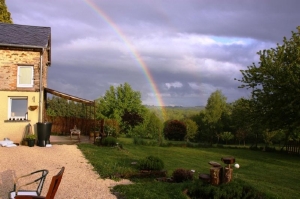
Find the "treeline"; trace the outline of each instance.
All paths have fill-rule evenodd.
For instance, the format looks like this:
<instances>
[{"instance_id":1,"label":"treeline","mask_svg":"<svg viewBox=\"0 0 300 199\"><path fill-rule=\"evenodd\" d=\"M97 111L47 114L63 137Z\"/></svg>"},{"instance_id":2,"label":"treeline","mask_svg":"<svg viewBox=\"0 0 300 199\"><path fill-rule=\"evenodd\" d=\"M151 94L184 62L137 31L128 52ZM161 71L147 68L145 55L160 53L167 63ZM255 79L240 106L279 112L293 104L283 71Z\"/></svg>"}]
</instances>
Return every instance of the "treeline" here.
<instances>
[{"instance_id":1,"label":"treeline","mask_svg":"<svg viewBox=\"0 0 300 199\"><path fill-rule=\"evenodd\" d=\"M180 120L186 118L188 118L199 113L200 111L205 109L205 107L203 106L189 107L171 106L162 106L164 107L158 106L145 106L151 111L155 113L160 119L164 121L167 120Z\"/></svg>"},{"instance_id":2,"label":"treeline","mask_svg":"<svg viewBox=\"0 0 300 199\"><path fill-rule=\"evenodd\" d=\"M132 90L129 84L126 83L117 87L111 87L104 97L98 99L96 103L96 116L93 108L80 103L76 103L57 97L53 97L47 100L47 115L54 117L89 118L99 120L105 120L104 128L106 133L110 135L117 136L122 133L129 137L137 137L149 139L154 139L161 143L164 140L181 140L213 144L215 143L224 144L255 144L263 142L268 145L275 142L279 143L284 141L285 135L283 130L275 131L260 131L257 124L256 115L250 115L255 112L251 110L251 99L240 99L231 104L227 103L226 98L220 90L214 91L209 98L205 107L192 108L176 107L164 107L167 120L165 121L159 116L163 113L161 107L145 106L140 103L132 103L126 96L132 96L132 93L140 93ZM117 95L117 90L127 93L126 95ZM137 98L133 101L137 102L140 98L137 94ZM111 98L106 97L111 96Z\"/></svg>"}]
</instances>

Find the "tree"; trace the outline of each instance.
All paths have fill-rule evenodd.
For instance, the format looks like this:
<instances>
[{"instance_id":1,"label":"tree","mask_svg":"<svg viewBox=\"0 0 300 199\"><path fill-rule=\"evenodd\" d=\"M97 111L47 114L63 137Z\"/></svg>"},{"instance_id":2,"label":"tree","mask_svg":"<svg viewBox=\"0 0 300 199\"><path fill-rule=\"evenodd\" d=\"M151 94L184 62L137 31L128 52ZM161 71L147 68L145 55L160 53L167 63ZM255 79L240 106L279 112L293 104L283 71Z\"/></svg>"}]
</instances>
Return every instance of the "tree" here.
<instances>
[{"instance_id":1,"label":"tree","mask_svg":"<svg viewBox=\"0 0 300 199\"><path fill-rule=\"evenodd\" d=\"M111 86L109 90L106 91L105 95L97 100L97 118L100 119L108 118L111 119L115 119L119 122L121 129L124 133L128 133L133 126L128 125L129 119L127 122L128 116L133 115L143 118L146 107L142 105L141 96L140 92L132 90L131 86L127 83L124 84L117 87Z\"/></svg>"},{"instance_id":2,"label":"tree","mask_svg":"<svg viewBox=\"0 0 300 199\"><path fill-rule=\"evenodd\" d=\"M245 140L247 136L247 131L246 131L242 129L237 129L236 132L235 136L238 141L239 141L239 146L240 144L240 143L242 140L245 147Z\"/></svg>"},{"instance_id":3,"label":"tree","mask_svg":"<svg viewBox=\"0 0 300 199\"><path fill-rule=\"evenodd\" d=\"M234 138L234 136L235 135L231 134L231 132L224 132L220 134L221 139L226 142L227 145L228 141Z\"/></svg>"},{"instance_id":4,"label":"tree","mask_svg":"<svg viewBox=\"0 0 300 199\"><path fill-rule=\"evenodd\" d=\"M288 40L284 37L282 45L277 44L277 47L266 50L260 51L257 53L260 57L260 61L257 65L254 63L245 70L241 71L243 78L238 81L242 82L241 88L252 89L252 96L253 106L259 114L258 116L265 130L267 129L272 132L272 131L282 129L286 130L286 140L294 133L300 133L295 130L300 124L300 77L300 27L298 27L298 32L292 32L292 36L290 40ZM296 138L298 135L294 135Z\"/></svg>"},{"instance_id":5,"label":"tree","mask_svg":"<svg viewBox=\"0 0 300 199\"><path fill-rule=\"evenodd\" d=\"M199 114L192 116L191 119L195 122L196 122L198 129L198 131L195 138L198 142L209 142L210 140L210 135L209 126L207 122L206 123L205 114L205 110L201 110Z\"/></svg>"},{"instance_id":6,"label":"tree","mask_svg":"<svg viewBox=\"0 0 300 199\"><path fill-rule=\"evenodd\" d=\"M209 129L207 133L209 133L210 140L211 144L213 141L213 137L222 131L221 126L222 128L221 118L225 111L227 106L226 105L226 98L219 89L218 91L213 92L208 99L207 104L205 108L205 122L206 122Z\"/></svg>"},{"instance_id":7,"label":"tree","mask_svg":"<svg viewBox=\"0 0 300 199\"><path fill-rule=\"evenodd\" d=\"M165 124L164 131L163 129L165 137L170 140L183 141L187 133L186 125L182 122L177 120L170 120L172 121L167 121Z\"/></svg>"},{"instance_id":8,"label":"tree","mask_svg":"<svg viewBox=\"0 0 300 199\"><path fill-rule=\"evenodd\" d=\"M233 128L235 132L235 136L239 142L243 141L245 146L245 140L248 134L250 134L252 125L254 125L252 114L251 105L251 101L248 99L240 98L233 103L232 115L231 116L233 124Z\"/></svg>"},{"instance_id":9,"label":"tree","mask_svg":"<svg viewBox=\"0 0 300 199\"><path fill-rule=\"evenodd\" d=\"M106 121L105 119L104 128L104 132L105 132L107 136L118 137L120 129L119 125L117 121L112 119L107 119Z\"/></svg>"},{"instance_id":10,"label":"tree","mask_svg":"<svg viewBox=\"0 0 300 199\"><path fill-rule=\"evenodd\" d=\"M121 117L123 124L123 128L126 129L130 130L134 128L136 126L142 123L144 119L143 118L141 115L134 111L128 112L130 111L125 110L122 116Z\"/></svg>"},{"instance_id":11,"label":"tree","mask_svg":"<svg viewBox=\"0 0 300 199\"><path fill-rule=\"evenodd\" d=\"M63 116L61 117L69 116L68 113L68 104L67 100L62 98L53 96L52 99L47 98L47 115L48 113L52 116Z\"/></svg>"},{"instance_id":12,"label":"tree","mask_svg":"<svg viewBox=\"0 0 300 199\"><path fill-rule=\"evenodd\" d=\"M6 5L5 0L0 0L0 22L7 23L13 24L11 23L13 23L10 12L8 10Z\"/></svg>"},{"instance_id":13,"label":"tree","mask_svg":"<svg viewBox=\"0 0 300 199\"><path fill-rule=\"evenodd\" d=\"M89 117L93 118L93 112L90 107L84 104L68 100L58 97L53 96L52 99L48 98L47 101L46 112L48 116L52 116L53 117L58 116L65 117L69 117L86 118L87 116L91 116Z\"/></svg>"},{"instance_id":14,"label":"tree","mask_svg":"<svg viewBox=\"0 0 300 199\"><path fill-rule=\"evenodd\" d=\"M158 140L158 141L160 145L163 139L162 131L163 129L163 124L159 118L153 112L151 113L150 113L148 121L146 125L145 132L146 132L148 137L150 138L154 138Z\"/></svg>"},{"instance_id":15,"label":"tree","mask_svg":"<svg viewBox=\"0 0 300 199\"><path fill-rule=\"evenodd\" d=\"M263 139L265 143L265 147L267 147L272 144L272 141L275 136L276 136L277 132L278 131L273 131L265 130L263 133Z\"/></svg>"},{"instance_id":16,"label":"tree","mask_svg":"<svg viewBox=\"0 0 300 199\"><path fill-rule=\"evenodd\" d=\"M190 140L194 140L198 129L197 123L190 119L185 118L187 119L183 119L182 122L186 125L187 133L185 139L185 140L189 141Z\"/></svg>"}]
</instances>

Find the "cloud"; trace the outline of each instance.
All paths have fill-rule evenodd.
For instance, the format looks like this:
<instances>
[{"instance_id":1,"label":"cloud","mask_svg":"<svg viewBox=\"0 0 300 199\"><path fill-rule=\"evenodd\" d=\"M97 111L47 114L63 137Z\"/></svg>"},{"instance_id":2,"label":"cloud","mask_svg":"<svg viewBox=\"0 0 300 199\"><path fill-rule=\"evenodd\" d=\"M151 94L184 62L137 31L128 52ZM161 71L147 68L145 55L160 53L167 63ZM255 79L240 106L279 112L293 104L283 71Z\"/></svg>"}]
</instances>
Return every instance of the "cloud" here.
<instances>
[{"instance_id":1,"label":"cloud","mask_svg":"<svg viewBox=\"0 0 300 199\"><path fill-rule=\"evenodd\" d=\"M143 104L158 105L162 98L164 105L171 105L192 106L205 105L210 94L219 88L227 98L231 102L241 97L249 97L249 91L237 87L241 84L233 78L241 79L240 71L258 60L257 51L276 47L276 43L281 43L284 36L289 37L299 24L300 13L298 9L300 5L300 1L296 0L284 1L280 0L264 1L248 1L230 0L226 1L212 0L155 0L151 1L141 0L133 0L129 1L119 0L104 1L98 0L45 0L41 1L31 0L11 0L5 1L15 23L28 25L48 26L52 29L52 64L49 69L48 84L50 88L83 98L93 100L104 95L111 85L115 86L128 82L133 89L141 92Z\"/></svg>"}]
</instances>

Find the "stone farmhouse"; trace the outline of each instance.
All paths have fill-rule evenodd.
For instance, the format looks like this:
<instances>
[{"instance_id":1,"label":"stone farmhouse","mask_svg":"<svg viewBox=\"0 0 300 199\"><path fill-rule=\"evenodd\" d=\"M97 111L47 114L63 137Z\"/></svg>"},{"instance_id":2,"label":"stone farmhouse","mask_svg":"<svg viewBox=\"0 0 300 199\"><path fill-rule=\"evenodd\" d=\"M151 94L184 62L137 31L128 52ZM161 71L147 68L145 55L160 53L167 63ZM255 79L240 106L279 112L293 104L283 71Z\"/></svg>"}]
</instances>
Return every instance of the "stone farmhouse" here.
<instances>
[{"instance_id":1,"label":"stone farmhouse","mask_svg":"<svg viewBox=\"0 0 300 199\"><path fill-rule=\"evenodd\" d=\"M44 27L21 25L0 23L0 140L7 138L16 142L20 142L23 138L25 127L29 122L32 126L38 122L43 122L43 93L44 87L47 87L47 80L48 68L51 64L51 27Z\"/></svg>"},{"instance_id":2,"label":"stone farmhouse","mask_svg":"<svg viewBox=\"0 0 300 199\"><path fill-rule=\"evenodd\" d=\"M45 106L47 99L47 93L69 100L85 104L90 106L94 106L95 102L70 95L51 89L47 87L48 73L48 69L51 64L51 27L46 27L2 23L0 23L0 141L7 137L16 143L22 142L28 124L32 125L32 131L37 134L36 124L39 122L45 122Z\"/></svg>"}]
</instances>

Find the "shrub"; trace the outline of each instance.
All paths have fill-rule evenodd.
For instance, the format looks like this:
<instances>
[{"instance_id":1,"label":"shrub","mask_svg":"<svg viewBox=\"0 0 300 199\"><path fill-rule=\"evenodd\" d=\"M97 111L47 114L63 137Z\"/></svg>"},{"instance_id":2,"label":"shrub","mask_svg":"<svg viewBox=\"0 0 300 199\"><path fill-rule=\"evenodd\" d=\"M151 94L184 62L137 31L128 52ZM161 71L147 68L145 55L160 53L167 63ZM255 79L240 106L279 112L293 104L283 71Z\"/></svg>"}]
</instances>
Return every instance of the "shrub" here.
<instances>
[{"instance_id":1,"label":"shrub","mask_svg":"<svg viewBox=\"0 0 300 199\"><path fill-rule=\"evenodd\" d=\"M103 145L106 146L115 146L117 142L117 139L113 137L109 136L107 137L105 137L102 142Z\"/></svg>"},{"instance_id":2,"label":"shrub","mask_svg":"<svg viewBox=\"0 0 300 199\"><path fill-rule=\"evenodd\" d=\"M158 145L157 141L152 139L150 141L148 138L148 140L138 137L134 136L136 137L133 137L133 144L138 145L153 146L154 146Z\"/></svg>"},{"instance_id":3,"label":"shrub","mask_svg":"<svg viewBox=\"0 0 300 199\"><path fill-rule=\"evenodd\" d=\"M107 135L108 136L118 137L119 135L120 129L119 125L117 121L112 119L106 119L104 125L104 131Z\"/></svg>"},{"instance_id":4,"label":"shrub","mask_svg":"<svg viewBox=\"0 0 300 199\"><path fill-rule=\"evenodd\" d=\"M174 181L179 183L180 182L191 180L193 179L193 175L192 171L180 168L179 168L175 170L172 175Z\"/></svg>"},{"instance_id":5,"label":"shrub","mask_svg":"<svg viewBox=\"0 0 300 199\"><path fill-rule=\"evenodd\" d=\"M146 158L139 161L139 165L138 165L140 170L162 170L164 167L164 163L160 158L152 156L150 156L146 157Z\"/></svg>"},{"instance_id":6,"label":"shrub","mask_svg":"<svg viewBox=\"0 0 300 199\"><path fill-rule=\"evenodd\" d=\"M192 198L206 199L221 198L243 198L260 199L264 198L265 199L274 198L274 197L260 192L245 182L239 179L237 179L227 184L223 184L219 186L215 186L208 184L204 183L200 180L196 180L189 188L188 191L188 195Z\"/></svg>"},{"instance_id":7,"label":"shrub","mask_svg":"<svg viewBox=\"0 0 300 199\"><path fill-rule=\"evenodd\" d=\"M185 124L184 123L177 120L171 120L173 121L166 122L164 129L164 134L167 139L171 140L175 140L180 141L184 140L184 139L187 134L187 129Z\"/></svg>"}]
</instances>

